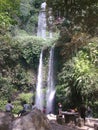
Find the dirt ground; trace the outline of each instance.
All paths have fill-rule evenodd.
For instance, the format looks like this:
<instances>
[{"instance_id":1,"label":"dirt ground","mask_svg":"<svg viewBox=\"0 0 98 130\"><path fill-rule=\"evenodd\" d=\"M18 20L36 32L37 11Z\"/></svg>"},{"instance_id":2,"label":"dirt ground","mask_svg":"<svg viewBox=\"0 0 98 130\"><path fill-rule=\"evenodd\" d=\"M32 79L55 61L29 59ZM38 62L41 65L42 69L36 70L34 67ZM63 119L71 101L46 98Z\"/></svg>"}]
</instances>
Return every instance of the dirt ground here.
<instances>
[{"instance_id":1,"label":"dirt ground","mask_svg":"<svg viewBox=\"0 0 98 130\"><path fill-rule=\"evenodd\" d=\"M54 115L49 115L47 116L50 121L52 128L52 130L94 130L94 124L97 123L98 125L98 119L96 118L86 118L86 120L85 125L81 127L75 126L76 125L72 122L66 124L63 122L62 124L58 124L56 120L56 116Z\"/></svg>"}]
</instances>

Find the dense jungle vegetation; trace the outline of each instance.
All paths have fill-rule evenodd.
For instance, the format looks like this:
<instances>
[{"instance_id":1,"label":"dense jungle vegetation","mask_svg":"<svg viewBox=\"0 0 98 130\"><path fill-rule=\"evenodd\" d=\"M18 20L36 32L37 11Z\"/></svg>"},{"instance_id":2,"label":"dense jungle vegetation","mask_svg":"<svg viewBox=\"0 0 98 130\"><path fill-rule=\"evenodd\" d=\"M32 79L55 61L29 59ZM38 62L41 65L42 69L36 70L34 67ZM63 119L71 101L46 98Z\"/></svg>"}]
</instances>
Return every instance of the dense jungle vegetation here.
<instances>
[{"instance_id":1,"label":"dense jungle vegetation","mask_svg":"<svg viewBox=\"0 0 98 130\"><path fill-rule=\"evenodd\" d=\"M93 115L98 118L98 2L95 0L57 0L51 1L53 0L47 0L47 11L51 6L53 13L54 19L52 29L54 33L54 38L45 40L36 36L37 29L38 17L40 6L43 1L44 0L0 0L0 45L0 98L0 109L4 109L7 99L11 99L15 106L14 113L17 113L21 108L20 101L25 99L30 103L33 96L33 99L35 95L37 72L38 66L40 53L43 47L45 51L45 71L47 67L48 53L49 48L54 44L56 49L55 55L56 59L55 61L56 71L57 78L56 76L56 107L58 102L62 102L63 106L63 109L67 109L72 108L79 107L81 103L84 103L91 106L93 110ZM62 20L58 21L58 16ZM46 81L46 77L44 80Z\"/></svg>"}]
</instances>

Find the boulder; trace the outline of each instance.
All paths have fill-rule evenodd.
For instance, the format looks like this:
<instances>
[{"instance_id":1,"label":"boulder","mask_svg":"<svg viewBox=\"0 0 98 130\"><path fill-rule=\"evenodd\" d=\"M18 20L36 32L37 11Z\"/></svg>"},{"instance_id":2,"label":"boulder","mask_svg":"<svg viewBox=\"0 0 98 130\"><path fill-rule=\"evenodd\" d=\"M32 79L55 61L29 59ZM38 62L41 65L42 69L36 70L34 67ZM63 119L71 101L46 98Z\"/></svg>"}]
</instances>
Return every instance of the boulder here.
<instances>
[{"instance_id":1,"label":"boulder","mask_svg":"<svg viewBox=\"0 0 98 130\"><path fill-rule=\"evenodd\" d=\"M51 128L48 118L47 119L46 115L44 115L41 111L36 109L36 110L33 111L29 113L14 120L11 125L11 130L51 130Z\"/></svg>"},{"instance_id":2,"label":"boulder","mask_svg":"<svg viewBox=\"0 0 98 130\"><path fill-rule=\"evenodd\" d=\"M0 111L0 130L11 130L10 125L13 119L13 117L11 113Z\"/></svg>"},{"instance_id":3,"label":"boulder","mask_svg":"<svg viewBox=\"0 0 98 130\"><path fill-rule=\"evenodd\" d=\"M98 130L98 123L95 123L94 126L94 130Z\"/></svg>"},{"instance_id":4,"label":"boulder","mask_svg":"<svg viewBox=\"0 0 98 130\"><path fill-rule=\"evenodd\" d=\"M77 118L76 121L76 125L80 127L83 127L84 125L84 120L81 118Z\"/></svg>"},{"instance_id":5,"label":"boulder","mask_svg":"<svg viewBox=\"0 0 98 130\"><path fill-rule=\"evenodd\" d=\"M57 115L56 119L58 124L63 124L63 120L62 116Z\"/></svg>"}]
</instances>

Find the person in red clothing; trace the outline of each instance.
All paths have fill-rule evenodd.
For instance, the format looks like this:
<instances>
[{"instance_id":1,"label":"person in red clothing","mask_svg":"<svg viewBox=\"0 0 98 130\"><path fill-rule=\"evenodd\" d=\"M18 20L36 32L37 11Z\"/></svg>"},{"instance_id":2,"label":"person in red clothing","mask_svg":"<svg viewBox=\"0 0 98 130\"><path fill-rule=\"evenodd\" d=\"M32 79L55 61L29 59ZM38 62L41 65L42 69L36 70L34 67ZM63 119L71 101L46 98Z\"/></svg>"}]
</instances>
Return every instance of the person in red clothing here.
<instances>
[{"instance_id":1,"label":"person in red clothing","mask_svg":"<svg viewBox=\"0 0 98 130\"><path fill-rule=\"evenodd\" d=\"M46 113L46 107L44 105L43 112L45 115Z\"/></svg>"}]
</instances>

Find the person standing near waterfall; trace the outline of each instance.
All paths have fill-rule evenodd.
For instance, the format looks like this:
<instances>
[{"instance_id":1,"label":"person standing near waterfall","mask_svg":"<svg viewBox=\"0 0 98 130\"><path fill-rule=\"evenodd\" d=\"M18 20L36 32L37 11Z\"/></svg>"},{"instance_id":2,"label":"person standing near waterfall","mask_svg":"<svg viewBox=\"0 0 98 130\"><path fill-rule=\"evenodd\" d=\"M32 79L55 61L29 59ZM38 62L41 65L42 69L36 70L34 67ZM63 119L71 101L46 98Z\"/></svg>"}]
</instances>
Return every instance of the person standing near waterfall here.
<instances>
[{"instance_id":1,"label":"person standing near waterfall","mask_svg":"<svg viewBox=\"0 0 98 130\"><path fill-rule=\"evenodd\" d=\"M59 101L58 106L58 112L59 116L62 116L62 105Z\"/></svg>"},{"instance_id":2,"label":"person standing near waterfall","mask_svg":"<svg viewBox=\"0 0 98 130\"><path fill-rule=\"evenodd\" d=\"M86 113L87 109L84 104L82 104L79 109L80 117L83 118L84 122L85 125L85 123Z\"/></svg>"}]
</instances>

